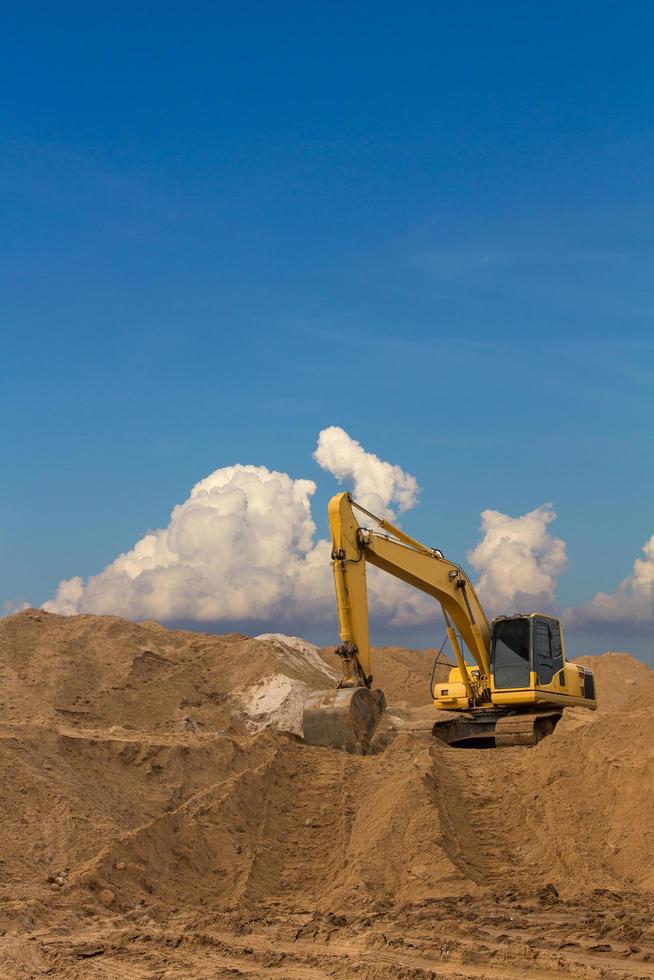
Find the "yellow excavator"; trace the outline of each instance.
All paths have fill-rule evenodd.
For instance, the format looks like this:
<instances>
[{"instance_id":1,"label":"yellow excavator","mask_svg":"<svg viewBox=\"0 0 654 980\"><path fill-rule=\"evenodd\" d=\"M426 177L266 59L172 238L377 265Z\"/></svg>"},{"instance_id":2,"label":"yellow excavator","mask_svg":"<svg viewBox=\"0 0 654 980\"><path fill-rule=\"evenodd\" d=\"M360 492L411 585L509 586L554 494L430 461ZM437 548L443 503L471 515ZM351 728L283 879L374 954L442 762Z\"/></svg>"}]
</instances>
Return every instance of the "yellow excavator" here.
<instances>
[{"instance_id":1,"label":"yellow excavator","mask_svg":"<svg viewBox=\"0 0 654 980\"><path fill-rule=\"evenodd\" d=\"M434 734L450 745L475 747L532 745L553 731L566 706L597 707L592 670L566 661L561 624L556 618L536 613L496 617L490 624L466 572L436 549L423 545L386 520L370 513L345 492L332 497L328 509L332 546L332 557L341 643L337 649L342 665L342 677L336 690L318 693L305 702L303 716L304 742L337 748L357 754L366 754L386 706L383 691L373 689L368 632L366 566L368 562L435 598L441 604L448 638L456 660L445 683L432 681L431 692L435 708L448 714L434 724ZM360 526L355 510L375 523L378 530ZM473 663L466 663L460 641L465 645Z\"/></svg>"}]
</instances>

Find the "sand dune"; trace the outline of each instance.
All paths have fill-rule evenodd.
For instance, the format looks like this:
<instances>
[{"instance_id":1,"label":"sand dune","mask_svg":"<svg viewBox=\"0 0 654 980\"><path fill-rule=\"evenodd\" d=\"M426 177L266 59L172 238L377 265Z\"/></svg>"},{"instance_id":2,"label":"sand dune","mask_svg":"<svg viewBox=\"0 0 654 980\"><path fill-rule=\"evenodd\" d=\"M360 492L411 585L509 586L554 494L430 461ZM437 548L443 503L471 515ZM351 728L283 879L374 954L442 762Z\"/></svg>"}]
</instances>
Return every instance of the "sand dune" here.
<instances>
[{"instance_id":1,"label":"sand dune","mask_svg":"<svg viewBox=\"0 0 654 980\"><path fill-rule=\"evenodd\" d=\"M535 747L484 751L451 749L423 730L384 730L373 755L362 758L304 745L298 735L301 701L308 692L334 684L334 658L295 638L197 634L96 616L63 617L31 609L0 621L2 814L0 975L4 976L119 977L511 977L522 976L636 977L654 975L654 931L650 925L654 870L651 818L654 791L654 672L623 653L585 659L596 671L601 710L568 712L553 735ZM375 653L375 681L386 691L391 716L428 711L431 655L388 647Z\"/></svg>"}]
</instances>

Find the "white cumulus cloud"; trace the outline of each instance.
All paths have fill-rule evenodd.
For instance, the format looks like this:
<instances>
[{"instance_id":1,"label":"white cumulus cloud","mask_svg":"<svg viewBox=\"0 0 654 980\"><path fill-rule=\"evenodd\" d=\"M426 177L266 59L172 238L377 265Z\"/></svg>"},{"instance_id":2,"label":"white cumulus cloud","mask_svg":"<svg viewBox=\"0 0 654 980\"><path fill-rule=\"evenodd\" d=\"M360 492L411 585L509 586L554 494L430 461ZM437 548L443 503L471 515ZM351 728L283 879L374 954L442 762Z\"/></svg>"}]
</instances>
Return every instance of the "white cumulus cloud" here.
<instances>
[{"instance_id":1,"label":"white cumulus cloud","mask_svg":"<svg viewBox=\"0 0 654 980\"><path fill-rule=\"evenodd\" d=\"M550 504L545 504L517 518L489 509L482 511L482 539L476 547L468 552L468 560L479 575L476 588L483 602L487 605L489 614L513 613L544 610L554 605L557 576L567 565L565 542L549 534L548 525L557 517Z\"/></svg>"},{"instance_id":2,"label":"white cumulus cloud","mask_svg":"<svg viewBox=\"0 0 654 980\"><path fill-rule=\"evenodd\" d=\"M620 583L615 592L610 594L599 592L588 604L566 611L566 621L571 624L592 627L616 624L622 628L631 629L647 624L654 624L654 535L652 535L642 548L644 558L637 558L634 563L632 573Z\"/></svg>"},{"instance_id":3,"label":"white cumulus cloud","mask_svg":"<svg viewBox=\"0 0 654 980\"><path fill-rule=\"evenodd\" d=\"M417 504L419 488L415 477L405 472L398 466L382 460L366 450L340 427L332 426L321 431L313 457L320 466L329 472L339 481L353 481L353 490L355 499L374 514L392 519L394 515L390 503L396 502L400 511L406 511Z\"/></svg>"},{"instance_id":4,"label":"white cumulus cloud","mask_svg":"<svg viewBox=\"0 0 654 980\"><path fill-rule=\"evenodd\" d=\"M173 508L167 527L147 532L133 547L85 581L78 575L61 582L54 597L43 606L46 610L63 614L87 613L114 614L137 620L251 623L255 621L305 627L337 622L328 541L318 538L311 508L316 483L254 465L237 465L219 468L193 487L187 499ZM556 574L565 566L565 544L549 535L546 527L556 516L547 506L515 519L491 510L482 513L483 539L468 557L480 576L478 588L491 613L552 605ZM403 512L416 504L419 489L414 476L368 452L341 428L331 427L321 431L314 457L321 467L352 488L355 498L374 513L391 516L393 506ZM408 627L441 622L435 600L371 566L368 570L369 607L374 626Z\"/></svg>"},{"instance_id":5,"label":"white cumulus cloud","mask_svg":"<svg viewBox=\"0 0 654 980\"><path fill-rule=\"evenodd\" d=\"M330 561L330 543L318 539L310 505L316 483L254 465L235 465L216 470L192 488L189 498L174 508L167 527L146 533L133 547L85 582L78 576L62 581L54 597L43 606L46 610L63 614L88 613L121 615L133 619L220 621L274 620L280 622L333 622L335 607ZM415 478L367 453L342 430L327 430L320 434L318 450L333 444L333 433L338 432L342 446L350 446L356 470L354 489L369 505L381 500L384 510L393 501L406 510L418 489ZM404 584L371 570L369 585L371 616L388 623L422 622L435 617L435 604L408 589ZM379 493L373 494L375 473L379 473ZM330 459L323 456L322 466L331 471ZM337 473L346 474L340 464Z\"/></svg>"},{"instance_id":6,"label":"white cumulus cloud","mask_svg":"<svg viewBox=\"0 0 654 980\"><path fill-rule=\"evenodd\" d=\"M189 619L202 621L268 618L304 603L309 605L324 592L321 572L328 559L314 540L315 528L309 502L316 489L315 483L253 465L237 465L218 469L194 486L188 499L173 509L168 527L146 533L130 551L120 555L101 572L84 583L78 577L62 582L54 599L44 606L48 611L67 613L81 612L116 613L130 618Z\"/></svg>"}]
</instances>

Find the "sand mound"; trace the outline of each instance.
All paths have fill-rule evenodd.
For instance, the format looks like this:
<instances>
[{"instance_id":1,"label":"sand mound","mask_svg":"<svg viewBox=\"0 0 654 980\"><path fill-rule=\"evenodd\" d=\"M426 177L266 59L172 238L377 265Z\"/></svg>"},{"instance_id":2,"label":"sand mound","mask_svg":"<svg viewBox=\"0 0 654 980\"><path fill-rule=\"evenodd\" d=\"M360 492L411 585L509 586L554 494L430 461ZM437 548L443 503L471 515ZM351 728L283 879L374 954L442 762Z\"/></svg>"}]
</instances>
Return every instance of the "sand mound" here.
<instances>
[{"instance_id":1,"label":"sand mound","mask_svg":"<svg viewBox=\"0 0 654 980\"><path fill-rule=\"evenodd\" d=\"M602 712L570 711L552 736L533 749L465 751L449 748L424 732L401 732L380 742L379 752L363 759L304 745L296 734L305 693L334 685L336 658L295 637L198 634L95 616L63 617L29 610L0 621L0 662L3 708L0 744L3 890L0 896L0 975L29 977L52 969L60 976L168 976L427 977L458 964L451 976L517 976L540 970L579 976L645 976L649 945L646 909L654 887L653 832L649 824L654 796L653 672L624 653L585 659L596 671ZM433 655L389 647L374 653L375 681L385 690L393 712L427 710ZM640 973L616 973L617 939L635 944ZM511 924L515 920L533 937L533 949ZM609 960L595 971L600 954Z\"/></svg>"},{"instance_id":2,"label":"sand mound","mask_svg":"<svg viewBox=\"0 0 654 980\"><path fill-rule=\"evenodd\" d=\"M654 705L654 670L626 653L607 652L599 656L591 656L576 658L576 662L593 669L598 693L598 711L614 713L633 710Z\"/></svg>"},{"instance_id":3,"label":"sand mound","mask_svg":"<svg viewBox=\"0 0 654 980\"><path fill-rule=\"evenodd\" d=\"M306 692L334 686L335 675L309 643L303 651L280 636L257 640L238 634L216 635L166 630L154 622L135 624L110 616L63 617L37 610L28 610L0 621L0 687L5 721L47 724L64 721L74 727L156 732L203 731L243 734L264 715L267 723L276 723L278 713L283 728L289 693L296 689L298 702Z\"/></svg>"}]
</instances>

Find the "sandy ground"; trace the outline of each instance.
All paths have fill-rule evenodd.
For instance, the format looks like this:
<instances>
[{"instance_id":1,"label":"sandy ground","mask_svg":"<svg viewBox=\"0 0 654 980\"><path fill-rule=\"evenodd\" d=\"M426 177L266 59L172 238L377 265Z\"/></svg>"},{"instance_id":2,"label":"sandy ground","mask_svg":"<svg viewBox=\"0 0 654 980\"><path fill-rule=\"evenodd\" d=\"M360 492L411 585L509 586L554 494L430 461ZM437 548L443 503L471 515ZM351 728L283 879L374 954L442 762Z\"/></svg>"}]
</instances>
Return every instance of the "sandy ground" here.
<instances>
[{"instance_id":1,"label":"sandy ground","mask_svg":"<svg viewBox=\"0 0 654 980\"><path fill-rule=\"evenodd\" d=\"M153 622L137 625L112 617L62 617L31 609L0 621L2 820L0 911L0 976L86 978L380 978L654 977L654 832L652 828L654 793L654 672L622 653L586 659L596 670L601 712L570 711L552 736L533 749L467 750L449 748L431 736L427 690L432 657L392 647L375 653L376 682L385 690L391 710L372 756L360 758L304 745L298 735L301 702L307 692L333 685L333 659L302 641L167 631Z\"/></svg>"}]
</instances>

